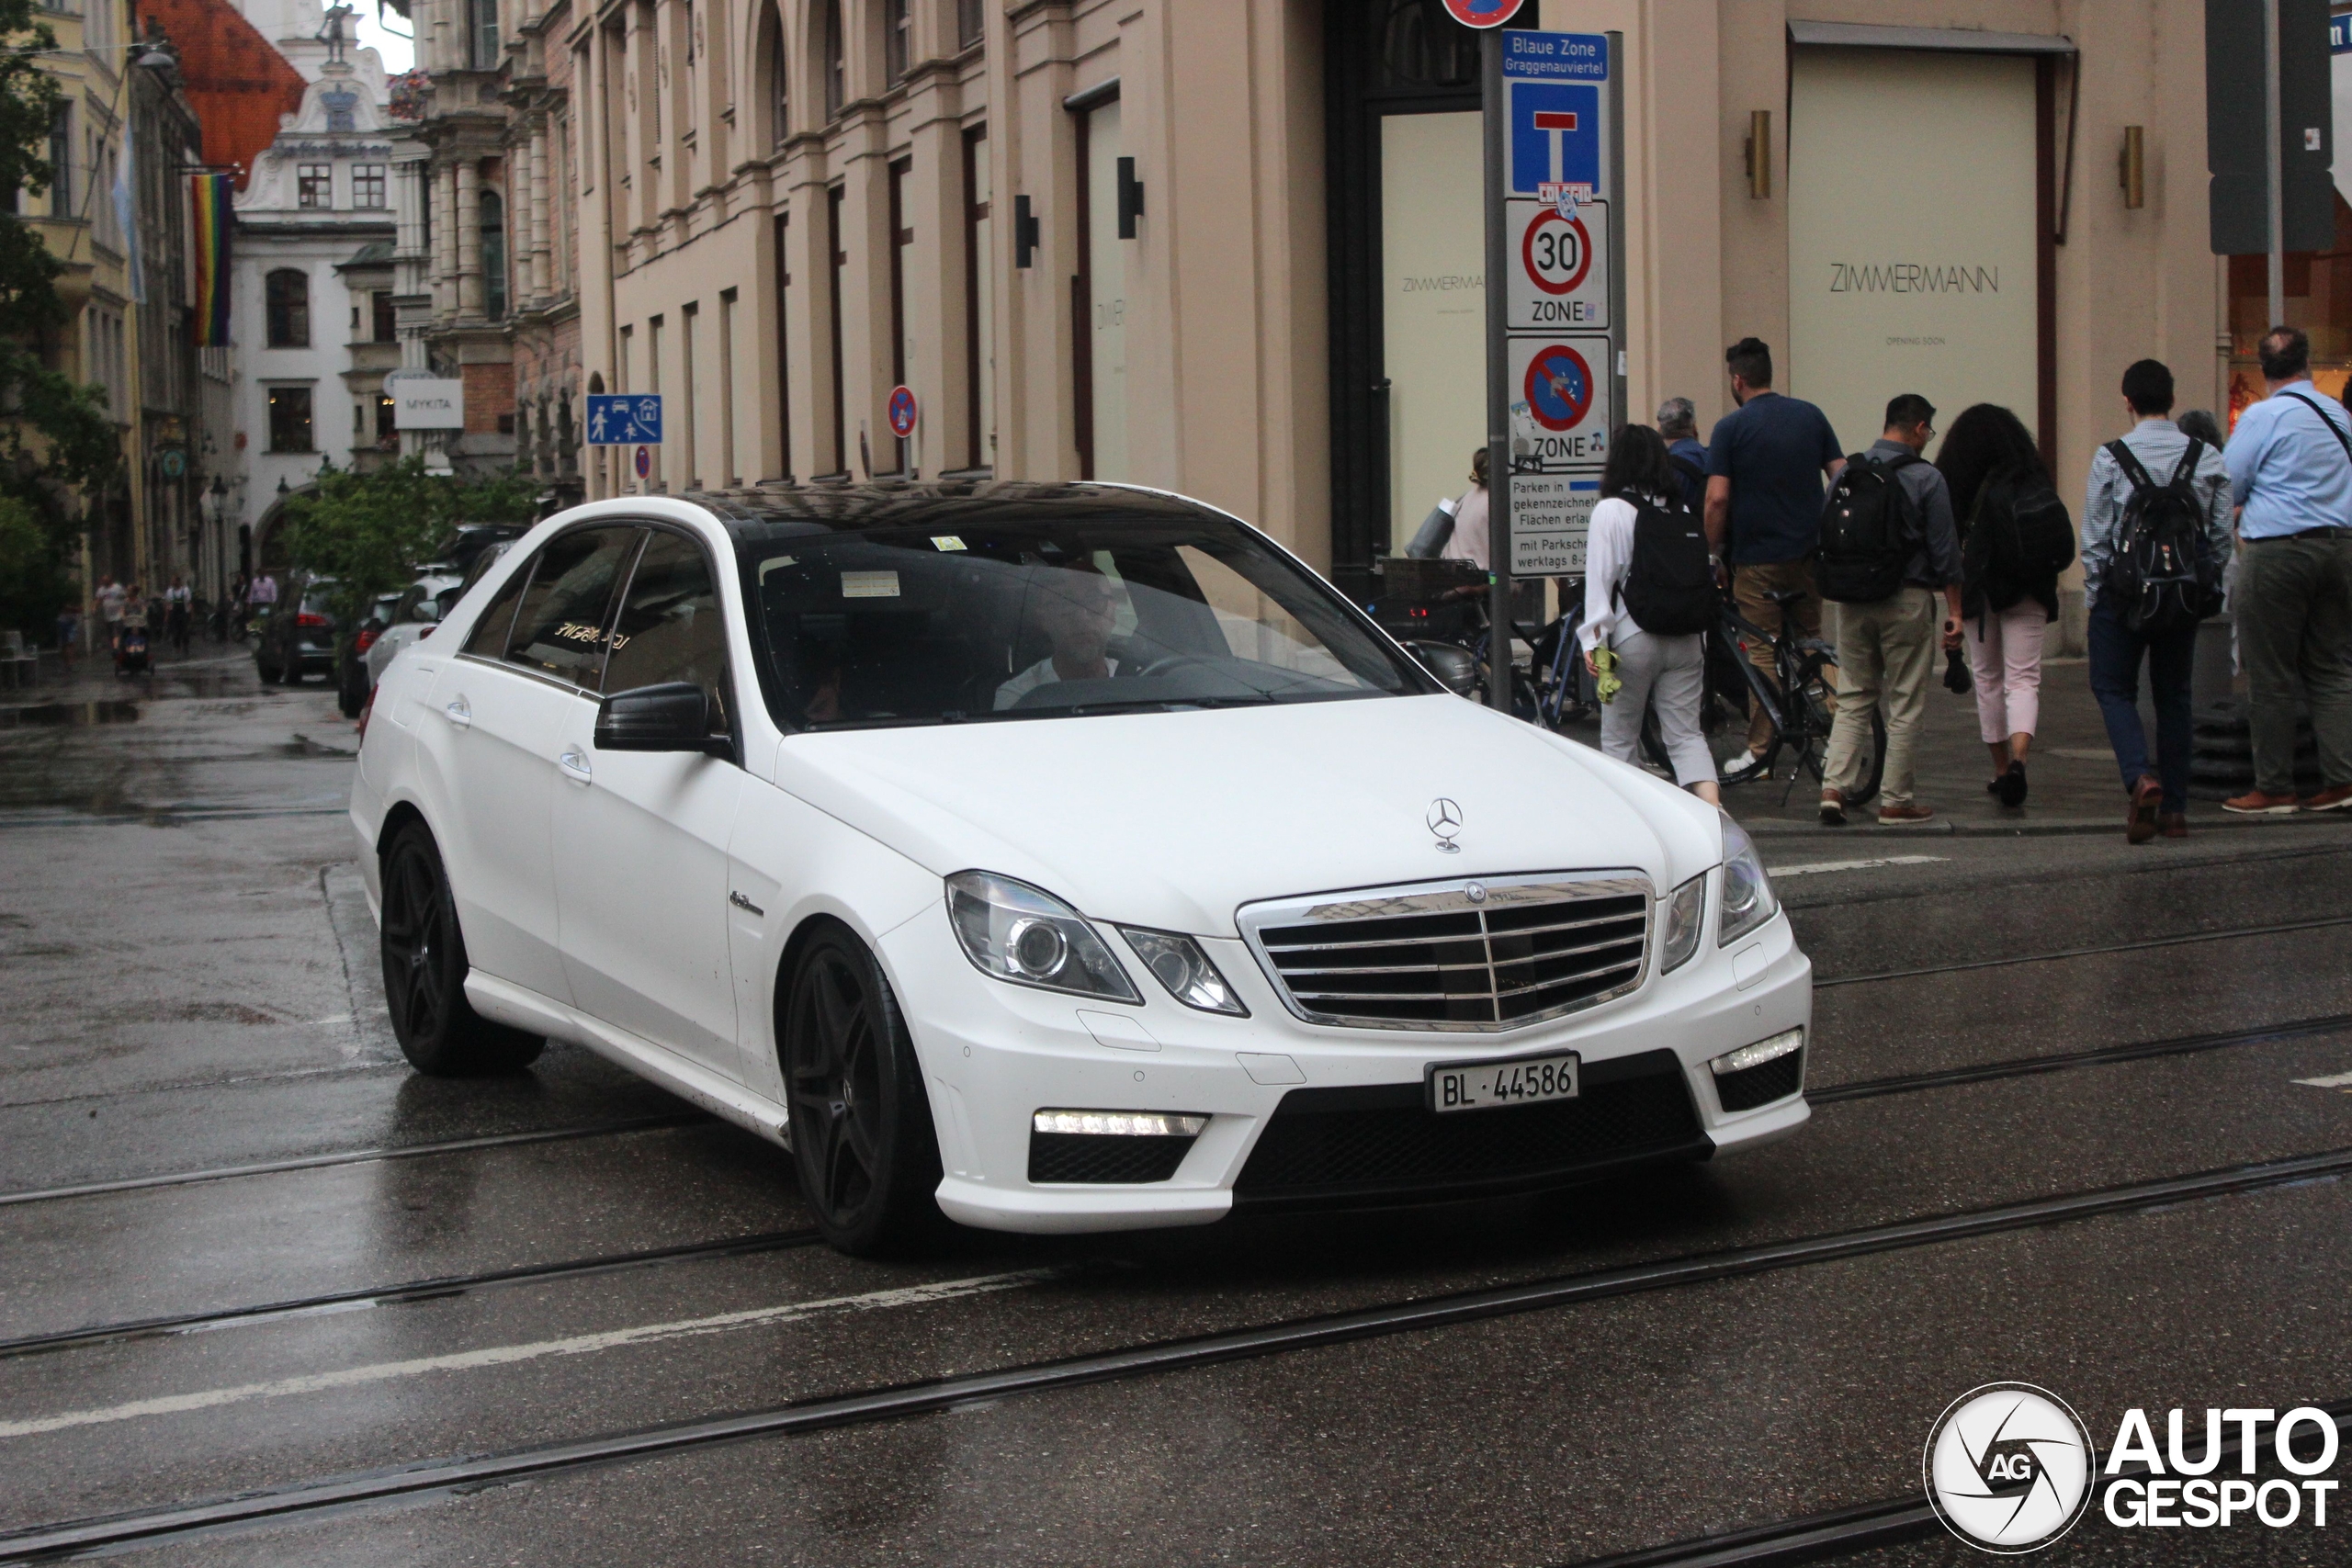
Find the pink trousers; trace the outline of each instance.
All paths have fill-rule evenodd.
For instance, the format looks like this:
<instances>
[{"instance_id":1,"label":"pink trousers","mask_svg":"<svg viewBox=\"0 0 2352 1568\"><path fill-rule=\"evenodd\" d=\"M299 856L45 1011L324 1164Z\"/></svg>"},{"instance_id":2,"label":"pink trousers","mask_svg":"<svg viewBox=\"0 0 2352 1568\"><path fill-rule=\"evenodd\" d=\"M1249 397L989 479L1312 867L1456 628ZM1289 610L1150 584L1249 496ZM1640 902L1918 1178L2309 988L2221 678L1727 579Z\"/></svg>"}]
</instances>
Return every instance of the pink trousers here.
<instances>
[{"instance_id":1,"label":"pink trousers","mask_svg":"<svg viewBox=\"0 0 2352 1568\"><path fill-rule=\"evenodd\" d=\"M2001 743L2016 733L2033 734L2038 721L2043 636L2048 618L2041 604L2030 598L2006 611L1965 618L1963 627L1980 721L1980 737L1988 744Z\"/></svg>"}]
</instances>

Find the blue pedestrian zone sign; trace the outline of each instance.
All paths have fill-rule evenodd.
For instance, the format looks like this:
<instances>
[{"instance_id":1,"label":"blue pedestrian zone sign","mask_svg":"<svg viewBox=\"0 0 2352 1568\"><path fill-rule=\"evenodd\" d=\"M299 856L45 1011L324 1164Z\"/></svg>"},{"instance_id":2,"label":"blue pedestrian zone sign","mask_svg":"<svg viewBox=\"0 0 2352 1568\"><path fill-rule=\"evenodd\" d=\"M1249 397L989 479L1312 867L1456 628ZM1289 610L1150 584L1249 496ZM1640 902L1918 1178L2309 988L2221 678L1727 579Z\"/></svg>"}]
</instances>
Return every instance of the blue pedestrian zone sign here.
<instances>
[{"instance_id":1,"label":"blue pedestrian zone sign","mask_svg":"<svg viewBox=\"0 0 2352 1568\"><path fill-rule=\"evenodd\" d=\"M588 446L626 446L662 444L662 400L660 394L589 394L585 400Z\"/></svg>"}]
</instances>

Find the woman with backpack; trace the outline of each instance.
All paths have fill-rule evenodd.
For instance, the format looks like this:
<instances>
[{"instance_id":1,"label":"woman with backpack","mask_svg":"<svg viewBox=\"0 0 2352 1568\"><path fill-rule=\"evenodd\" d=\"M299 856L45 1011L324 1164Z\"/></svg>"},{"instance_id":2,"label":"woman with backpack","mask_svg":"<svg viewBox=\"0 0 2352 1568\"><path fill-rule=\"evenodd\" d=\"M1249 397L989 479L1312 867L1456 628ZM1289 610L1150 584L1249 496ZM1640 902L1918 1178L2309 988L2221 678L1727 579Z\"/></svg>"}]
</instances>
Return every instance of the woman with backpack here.
<instances>
[{"instance_id":1,"label":"woman with backpack","mask_svg":"<svg viewBox=\"0 0 2352 1568\"><path fill-rule=\"evenodd\" d=\"M2075 530L2029 431L2010 410L1982 402L1963 411L1946 432L1937 464L1949 487L1961 536L1962 562L1962 624L1983 739L1990 753L1994 776L1986 787L2005 807L2021 807L2028 793L2026 761L2038 718L2044 632L2058 613L2057 577L2075 555Z\"/></svg>"},{"instance_id":2,"label":"woman with backpack","mask_svg":"<svg viewBox=\"0 0 2352 1568\"><path fill-rule=\"evenodd\" d=\"M1611 758L1634 763L1645 709L1654 706L1677 783L1711 803L1721 803L1714 760L1699 726L1704 685L1704 633L1718 613L1713 573L1702 518L1687 507L1681 480L1661 435L1648 426L1626 425L1615 431L1589 526L1584 614L1579 634L1589 671L1600 675L1602 650L1611 653L1620 687L1602 708L1601 750Z\"/></svg>"}]
</instances>

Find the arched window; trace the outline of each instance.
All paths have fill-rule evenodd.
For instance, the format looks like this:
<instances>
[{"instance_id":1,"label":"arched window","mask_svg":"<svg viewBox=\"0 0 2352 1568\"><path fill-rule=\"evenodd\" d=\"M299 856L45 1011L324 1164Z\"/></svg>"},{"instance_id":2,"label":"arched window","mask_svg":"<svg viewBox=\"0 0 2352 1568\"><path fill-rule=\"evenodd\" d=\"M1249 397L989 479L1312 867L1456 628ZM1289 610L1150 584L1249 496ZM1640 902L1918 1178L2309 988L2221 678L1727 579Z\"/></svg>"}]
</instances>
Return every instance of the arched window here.
<instances>
[{"instance_id":1,"label":"arched window","mask_svg":"<svg viewBox=\"0 0 2352 1568\"><path fill-rule=\"evenodd\" d=\"M767 89L770 109L771 151L781 152L790 132L789 106L789 81L784 27L775 6L767 10L767 49L766 52Z\"/></svg>"},{"instance_id":2,"label":"arched window","mask_svg":"<svg viewBox=\"0 0 2352 1568\"><path fill-rule=\"evenodd\" d=\"M885 0L885 59L887 85L895 87L904 79L910 65L912 50L910 0Z\"/></svg>"},{"instance_id":3,"label":"arched window","mask_svg":"<svg viewBox=\"0 0 2352 1568\"><path fill-rule=\"evenodd\" d=\"M270 348L306 348L311 346L311 334L307 274L295 268L271 271L266 277L266 343Z\"/></svg>"},{"instance_id":4,"label":"arched window","mask_svg":"<svg viewBox=\"0 0 2352 1568\"><path fill-rule=\"evenodd\" d=\"M823 0L823 18L825 71L824 85L827 117L830 120L840 116L848 99L846 70L846 39L842 0Z\"/></svg>"},{"instance_id":5,"label":"arched window","mask_svg":"<svg viewBox=\"0 0 2352 1568\"><path fill-rule=\"evenodd\" d=\"M502 320L508 311L508 289L505 236L502 197L494 190L484 188L479 196L485 314L490 320Z\"/></svg>"}]
</instances>

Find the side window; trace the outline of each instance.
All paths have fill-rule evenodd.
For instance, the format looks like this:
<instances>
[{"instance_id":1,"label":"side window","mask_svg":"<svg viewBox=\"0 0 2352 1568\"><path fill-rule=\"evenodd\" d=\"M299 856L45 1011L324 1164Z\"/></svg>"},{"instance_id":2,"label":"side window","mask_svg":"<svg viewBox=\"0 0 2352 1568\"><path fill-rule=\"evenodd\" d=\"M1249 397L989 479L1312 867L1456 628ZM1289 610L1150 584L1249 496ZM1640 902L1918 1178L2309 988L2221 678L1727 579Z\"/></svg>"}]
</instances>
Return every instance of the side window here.
<instances>
[{"instance_id":1,"label":"side window","mask_svg":"<svg viewBox=\"0 0 2352 1568\"><path fill-rule=\"evenodd\" d=\"M530 583L521 599L505 655L507 660L531 671L594 689L604 660L605 633L612 599L645 531L633 525L585 528L559 536L540 551Z\"/></svg>"},{"instance_id":2,"label":"side window","mask_svg":"<svg viewBox=\"0 0 2352 1568\"><path fill-rule=\"evenodd\" d=\"M514 617L515 605L532 576L531 563L526 562L517 569L479 618L461 651L485 658L495 659L503 658Z\"/></svg>"},{"instance_id":3,"label":"side window","mask_svg":"<svg viewBox=\"0 0 2352 1568\"><path fill-rule=\"evenodd\" d=\"M705 555L692 539L662 530L652 533L627 591L615 627L604 686L607 694L665 682L685 682L702 686L711 698L714 731L731 729L726 675L726 639L721 614Z\"/></svg>"}]
</instances>

